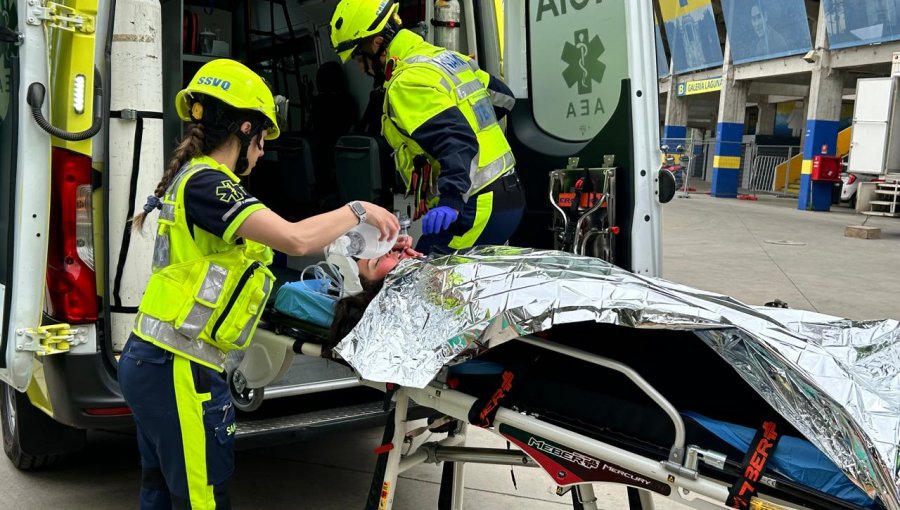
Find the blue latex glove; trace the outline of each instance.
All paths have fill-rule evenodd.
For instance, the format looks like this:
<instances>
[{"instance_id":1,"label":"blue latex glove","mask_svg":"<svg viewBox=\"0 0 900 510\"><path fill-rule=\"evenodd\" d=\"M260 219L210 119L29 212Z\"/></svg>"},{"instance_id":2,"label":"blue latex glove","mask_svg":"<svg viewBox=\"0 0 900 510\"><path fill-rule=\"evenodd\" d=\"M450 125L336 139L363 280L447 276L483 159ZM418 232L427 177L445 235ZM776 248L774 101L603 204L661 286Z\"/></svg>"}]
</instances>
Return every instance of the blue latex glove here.
<instances>
[{"instance_id":1,"label":"blue latex glove","mask_svg":"<svg viewBox=\"0 0 900 510\"><path fill-rule=\"evenodd\" d=\"M438 206L428 211L424 216L422 222L422 231L423 235L437 234L449 228L450 225L458 219L459 213L450 207L446 206Z\"/></svg>"}]
</instances>

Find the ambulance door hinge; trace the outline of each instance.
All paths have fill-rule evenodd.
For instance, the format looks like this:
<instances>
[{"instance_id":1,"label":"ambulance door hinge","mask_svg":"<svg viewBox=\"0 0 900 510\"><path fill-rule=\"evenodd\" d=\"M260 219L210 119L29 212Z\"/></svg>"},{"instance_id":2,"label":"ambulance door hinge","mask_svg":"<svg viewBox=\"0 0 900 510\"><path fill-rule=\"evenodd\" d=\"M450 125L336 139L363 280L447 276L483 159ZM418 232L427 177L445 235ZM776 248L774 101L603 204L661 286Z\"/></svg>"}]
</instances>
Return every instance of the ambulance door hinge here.
<instances>
[{"instance_id":1,"label":"ambulance door hinge","mask_svg":"<svg viewBox=\"0 0 900 510\"><path fill-rule=\"evenodd\" d=\"M34 352L38 357L69 352L71 347L86 343L85 333L84 329L74 328L67 324L55 324L32 328L16 329L17 338L16 351Z\"/></svg>"},{"instance_id":2,"label":"ambulance door hinge","mask_svg":"<svg viewBox=\"0 0 900 510\"><path fill-rule=\"evenodd\" d=\"M47 2L42 4L40 0L28 0L28 14L25 22L30 25L40 25L45 22L48 27L86 34L93 34L95 30L95 16L86 14L67 6L53 2Z\"/></svg>"}]
</instances>

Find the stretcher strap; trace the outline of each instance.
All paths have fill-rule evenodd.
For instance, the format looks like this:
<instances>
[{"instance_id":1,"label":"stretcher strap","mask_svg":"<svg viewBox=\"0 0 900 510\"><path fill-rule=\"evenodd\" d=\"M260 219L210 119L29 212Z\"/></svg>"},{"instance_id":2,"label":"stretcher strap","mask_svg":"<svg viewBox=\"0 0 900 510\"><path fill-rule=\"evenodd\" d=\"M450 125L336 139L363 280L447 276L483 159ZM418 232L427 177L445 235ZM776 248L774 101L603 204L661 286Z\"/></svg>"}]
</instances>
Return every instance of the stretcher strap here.
<instances>
[{"instance_id":1,"label":"stretcher strap","mask_svg":"<svg viewBox=\"0 0 900 510\"><path fill-rule=\"evenodd\" d=\"M436 430L456 420L448 416L442 416L430 424L408 431L405 437L407 440L411 440L427 432Z\"/></svg>"},{"instance_id":2,"label":"stretcher strap","mask_svg":"<svg viewBox=\"0 0 900 510\"><path fill-rule=\"evenodd\" d=\"M500 382L497 388L493 393L490 398L480 398L476 400L469 412L468 419L471 424L484 428L492 427L495 417L504 400L506 400L513 388L513 382L516 377L512 371L508 370L504 370L501 376Z\"/></svg>"},{"instance_id":3,"label":"stretcher strap","mask_svg":"<svg viewBox=\"0 0 900 510\"><path fill-rule=\"evenodd\" d=\"M769 459L776 448L780 438L780 434L774 421L765 421L757 432L746 453L743 461L741 474L730 490L726 505L732 508L743 510L749 509L751 498L755 495Z\"/></svg>"}]
</instances>

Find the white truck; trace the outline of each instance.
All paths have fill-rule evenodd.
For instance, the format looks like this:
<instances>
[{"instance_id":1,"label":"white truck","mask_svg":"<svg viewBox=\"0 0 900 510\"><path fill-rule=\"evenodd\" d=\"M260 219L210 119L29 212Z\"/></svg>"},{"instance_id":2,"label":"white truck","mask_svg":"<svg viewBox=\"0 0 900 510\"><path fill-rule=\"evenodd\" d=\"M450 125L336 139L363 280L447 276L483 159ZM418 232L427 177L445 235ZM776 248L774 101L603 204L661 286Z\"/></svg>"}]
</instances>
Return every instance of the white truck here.
<instances>
[{"instance_id":1,"label":"white truck","mask_svg":"<svg viewBox=\"0 0 900 510\"><path fill-rule=\"evenodd\" d=\"M325 91L310 93L319 67L336 59L328 41L328 20L337 0L162 0L0 0L0 354L4 451L19 469L40 468L83 445L86 429L130 427L132 420L116 382L117 358L129 332L151 267L152 236L131 234L129 219L158 181L169 150L182 127L172 108L174 96L202 63L221 55L241 60L268 77L276 92L291 98L293 119L280 144L267 145L268 161L249 188L283 215L299 217L315 210L317 170L308 149L318 133L307 124L310 104ZM434 27L435 6L431 0L402 1L401 14L410 27L457 42L459 51L476 56L482 68L505 78L519 100L506 126L528 196L528 211L513 244L541 247L552 246L553 209L547 198L548 175L578 157L585 167L615 166L616 264L643 275L659 275L661 260L657 84L651 0L520 0L504 2L461 1L460 28ZM265 402L258 410L239 414L239 445L298 439L337 427L373 425L384 421L381 395L361 387L348 368L307 357L282 360L285 375L265 388ZM361 143L357 136L339 140L335 152L362 161L374 183L381 174L377 143ZM360 112L368 103L371 81L349 65L343 71ZM234 398L247 410L260 404L243 380L233 381ZM281 258L277 265L283 281L306 262ZM390 181L377 185L390 200Z\"/></svg>"},{"instance_id":2,"label":"white truck","mask_svg":"<svg viewBox=\"0 0 900 510\"><path fill-rule=\"evenodd\" d=\"M893 56L893 71L890 77L858 79L857 84L849 158L847 166L847 179L845 187L856 191L850 203L856 210L870 216L900 217L900 91L898 85L900 74L900 53ZM858 180L855 187L849 185Z\"/></svg>"}]
</instances>

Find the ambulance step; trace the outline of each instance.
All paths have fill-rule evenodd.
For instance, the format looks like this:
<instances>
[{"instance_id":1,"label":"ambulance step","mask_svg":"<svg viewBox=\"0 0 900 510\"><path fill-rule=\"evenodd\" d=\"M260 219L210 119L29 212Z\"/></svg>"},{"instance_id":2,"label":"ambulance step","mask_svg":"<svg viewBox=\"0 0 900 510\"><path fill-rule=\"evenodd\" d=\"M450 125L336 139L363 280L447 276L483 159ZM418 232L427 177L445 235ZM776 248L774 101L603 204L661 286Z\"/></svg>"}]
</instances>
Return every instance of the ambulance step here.
<instances>
[{"instance_id":1,"label":"ambulance step","mask_svg":"<svg viewBox=\"0 0 900 510\"><path fill-rule=\"evenodd\" d=\"M876 189L875 192L877 194L893 196L900 196L900 191L887 190L883 189Z\"/></svg>"},{"instance_id":2,"label":"ambulance step","mask_svg":"<svg viewBox=\"0 0 900 510\"><path fill-rule=\"evenodd\" d=\"M383 409L383 401L362 404L271 418L255 419L238 417L236 434L237 448L243 449L308 440L320 434L338 430L348 430L370 428L384 425L388 414Z\"/></svg>"}]
</instances>

